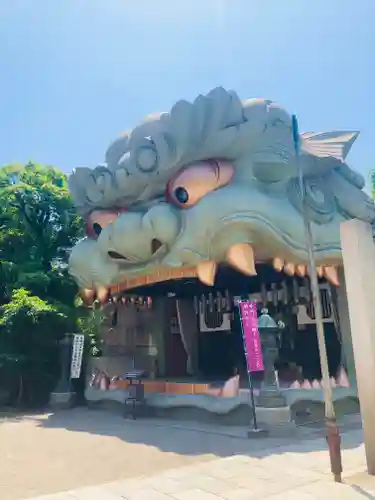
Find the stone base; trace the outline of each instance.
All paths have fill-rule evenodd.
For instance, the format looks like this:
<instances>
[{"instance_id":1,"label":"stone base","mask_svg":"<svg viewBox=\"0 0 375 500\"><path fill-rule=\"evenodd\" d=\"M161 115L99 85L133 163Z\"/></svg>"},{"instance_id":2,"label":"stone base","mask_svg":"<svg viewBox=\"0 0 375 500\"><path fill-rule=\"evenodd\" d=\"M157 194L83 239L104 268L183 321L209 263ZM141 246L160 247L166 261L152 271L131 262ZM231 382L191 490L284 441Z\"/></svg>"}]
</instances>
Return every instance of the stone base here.
<instances>
[{"instance_id":1,"label":"stone base","mask_svg":"<svg viewBox=\"0 0 375 500\"><path fill-rule=\"evenodd\" d=\"M54 409L69 409L73 407L74 406L75 394L74 392L54 392L50 394L50 402L49 400L50 406Z\"/></svg>"},{"instance_id":2,"label":"stone base","mask_svg":"<svg viewBox=\"0 0 375 500\"><path fill-rule=\"evenodd\" d=\"M250 439L257 439L267 437L269 433L269 431L263 428L259 428L255 429L254 428L247 431L247 437Z\"/></svg>"},{"instance_id":3,"label":"stone base","mask_svg":"<svg viewBox=\"0 0 375 500\"><path fill-rule=\"evenodd\" d=\"M235 398L223 398L204 395L177 395L153 394L147 396L143 417L162 418L171 420L192 421L208 424L213 424L229 426L244 426L249 427L251 419L251 411L248 394L244 393ZM103 391L87 387L85 395L89 407L98 407L123 414L126 391L122 390ZM284 406L273 408L257 406L256 411L259 428L268 430L272 427L282 424L288 426L292 421L291 408L285 403Z\"/></svg>"},{"instance_id":4,"label":"stone base","mask_svg":"<svg viewBox=\"0 0 375 500\"><path fill-rule=\"evenodd\" d=\"M279 425L288 425L292 423L292 417L291 408L286 405L274 408L264 407L256 407L257 420L261 428L268 428Z\"/></svg>"},{"instance_id":5,"label":"stone base","mask_svg":"<svg viewBox=\"0 0 375 500\"><path fill-rule=\"evenodd\" d=\"M279 390L275 389L262 389L260 392L256 402L258 405L264 408L276 408L285 407L287 404L284 396Z\"/></svg>"}]
</instances>

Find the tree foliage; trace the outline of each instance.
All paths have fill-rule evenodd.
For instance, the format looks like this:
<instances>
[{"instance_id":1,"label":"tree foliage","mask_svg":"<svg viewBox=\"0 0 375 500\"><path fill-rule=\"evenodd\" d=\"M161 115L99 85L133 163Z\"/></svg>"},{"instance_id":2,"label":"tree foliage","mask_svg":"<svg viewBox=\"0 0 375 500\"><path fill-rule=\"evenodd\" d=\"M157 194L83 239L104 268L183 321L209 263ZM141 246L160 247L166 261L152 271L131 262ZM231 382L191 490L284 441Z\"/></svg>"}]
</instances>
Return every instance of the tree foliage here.
<instances>
[{"instance_id":1,"label":"tree foliage","mask_svg":"<svg viewBox=\"0 0 375 500\"><path fill-rule=\"evenodd\" d=\"M72 332L90 328L90 316L77 298L77 288L67 271L67 261L70 249L83 235L83 222L75 211L70 198L65 174L53 167L29 163L25 165L8 165L0 169L0 369L3 373L2 380L6 380L16 397L32 404L40 397L35 395L35 387L41 387L44 395L50 391L58 374L57 342L65 332Z\"/></svg>"},{"instance_id":2,"label":"tree foliage","mask_svg":"<svg viewBox=\"0 0 375 500\"><path fill-rule=\"evenodd\" d=\"M58 375L59 360L58 353L58 342L63 336L65 332L70 331L74 324L69 316L39 297L33 296L24 287L14 291L10 302L3 306L0 321L0 365L3 370L3 376L12 392L17 395L17 399L32 406L41 403L52 389Z\"/></svg>"},{"instance_id":3,"label":"tree foliage","mask_svg":"<svg viewBox=\"0 0 375 500\"><path fill-rule=\"evenodd\" d=\"M67 252L82 234L82 221L74 210L68 191L66 177L62 172L51 167L44 167L30 162L26 167L14 166L3 167L0 171L0 206L2 215L0 225L4 229L0 244L0 260L8 261L21 266L27 271L37 270L50 271L55 265L66 262Z\"/></svg>"}]
</instances>

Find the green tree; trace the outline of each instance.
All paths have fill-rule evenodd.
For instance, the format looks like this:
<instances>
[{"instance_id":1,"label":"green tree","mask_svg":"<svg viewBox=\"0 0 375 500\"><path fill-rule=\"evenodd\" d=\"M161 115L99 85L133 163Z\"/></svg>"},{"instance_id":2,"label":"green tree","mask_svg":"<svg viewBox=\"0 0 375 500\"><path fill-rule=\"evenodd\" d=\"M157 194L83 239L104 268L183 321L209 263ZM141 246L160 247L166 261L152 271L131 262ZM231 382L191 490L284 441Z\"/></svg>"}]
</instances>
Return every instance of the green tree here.
<instances>
[{"instance_id":1,"label":"green tree","mask_svg":"<svg viewBox=\"0 0 375 500\"><path fill-rule=\"evenodd\" d=\"M40 394L36 397L33 387L38 383L44 396L51 389L58 373L58 364L56 356L57 342L63 333L77 331L84 326L88 311L77 298L77 286L67 272L67 261L70 249L83 235L83 222L74 209L69 194L65 174L57 169L28 162L27 166L9 165L0 169L0 345L1 360L0 369L7 375L1 379L6 380L14 399L21 399L29 405L42 398Z\"/></svg>"},{"instance_id":2,"label":"green tree","mask_svg":"<svg viewBox=\"0 0 375 500\"><path fill-rule=\"evenodd\" d=\"M73 208L67 185L66 175L53 167L41 166L30 162L25 167L19 166L5 166L0 171L0 205L2 216L1 226L6 230L1 242L0 259L10 261L21 265L24 269L27 262L26 270L32 269L50 271L55 266L66 262L68 251L83 234L83 225L80 218Z\"/></svg>"},{"instance_id":3,"label":"green tree","mask_svg":"<svg viewBox=\"0 0 375 500\"><path fill-rule=\"evenodd\" d=\"M10 393L10 398L28 406L35 406L46 402L48 395L56 382L59 372L58 342L67 331L74 327L74 321L56 307L37 297L33 296L26 289L19 289L14 291L10 302L3 306L0 322L0 365L3 379Z\"/></svg>"},{"instance_id":4,"label":"green tree","mask_svg":"<svg viewBox=\"0 0 375 500\"><path fill-rule=\"evenodd\" d=\"M23 287L28 289L38 296L73 306L76 294L76 287L67 272L66 266L69 250L83 235L83 222L74 209L68 190L66 177L64 173L52 167L29 163L24 167L17 165L3 167L0 171L0 228L0 277L3 287L0 298L4 303L9 299L13 289Z\"/></svg>"},{"instance_id":5,"label":"green tree","mask_svg":"<svg viewBox=\"0 0 375 500\"><path fill-rule=\"evenodd\" d=\"M86 338L86 354L95 357L99 357L101 354L101 340L102 326L105 319L105 313L103 309L95 307L95 304L94 307L89 309L84 308L85 310L80 309L81 313L77 322L79 331L85 334Z\"/></svg>"}]
</instances>

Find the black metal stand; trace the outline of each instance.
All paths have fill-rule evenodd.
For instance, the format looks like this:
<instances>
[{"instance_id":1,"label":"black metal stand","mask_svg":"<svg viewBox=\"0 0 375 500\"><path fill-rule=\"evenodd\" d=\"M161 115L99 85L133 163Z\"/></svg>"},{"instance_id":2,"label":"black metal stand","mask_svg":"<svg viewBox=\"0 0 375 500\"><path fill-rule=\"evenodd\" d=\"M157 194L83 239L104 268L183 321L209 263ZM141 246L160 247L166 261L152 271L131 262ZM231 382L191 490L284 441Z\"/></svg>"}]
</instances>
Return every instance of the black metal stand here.
<instances>
[{"instance_id":1,"label":"black metal stand","mask_svg":"<svg viewBox=\"0 0 375 500\"><path fill-rule=\"evenodd\" d=\"M129 382L128 389L128 395L125 401L125 412L124 416L127 417L129 413L128 408L130 405L130 413L133 420L136 420L139 413L140 407L144 405L145 401L144 394L144 386L142 381L142 377L145 372L138 370L133 370L132 372L128 372L125 377Z\"/></svg>"}]
</instances>

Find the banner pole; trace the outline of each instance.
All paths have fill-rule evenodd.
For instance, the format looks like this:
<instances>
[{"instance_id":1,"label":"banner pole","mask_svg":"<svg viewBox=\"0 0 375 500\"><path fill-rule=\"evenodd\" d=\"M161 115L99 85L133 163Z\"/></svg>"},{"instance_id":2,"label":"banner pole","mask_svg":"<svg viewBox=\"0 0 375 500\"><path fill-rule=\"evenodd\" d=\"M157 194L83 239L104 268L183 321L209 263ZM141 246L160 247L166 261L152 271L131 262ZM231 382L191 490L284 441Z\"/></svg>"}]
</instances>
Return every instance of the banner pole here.
<instances>
[{"instance_id":1,"label":"banner pole","mask_svg":"<svg viewBox=\"0 0 375 500\"><path fill-rule=\"evenodd\" d=\"M254 392L254 388L252 375L250 370L250 366L245 338L243 322L240 305L241 301L239 301L238 306L238 312L240 317L241 331L243 345L246 363L247 369L248 380L250 397L250 402L252 421L252 427L248 433L248 437L252 437L255 433L264 434L265 430L259 428L257 419Z\"/></svg>"}]
</instances>

